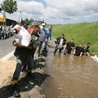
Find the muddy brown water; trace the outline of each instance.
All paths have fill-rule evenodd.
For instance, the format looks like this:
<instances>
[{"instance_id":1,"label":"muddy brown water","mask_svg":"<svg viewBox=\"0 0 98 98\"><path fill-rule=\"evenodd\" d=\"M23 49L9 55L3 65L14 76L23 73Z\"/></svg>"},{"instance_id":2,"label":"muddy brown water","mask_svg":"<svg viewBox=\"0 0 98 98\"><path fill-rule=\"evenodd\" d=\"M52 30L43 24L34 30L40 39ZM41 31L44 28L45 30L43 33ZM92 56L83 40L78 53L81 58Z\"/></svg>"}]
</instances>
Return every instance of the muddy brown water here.
<instances>
[{"instance_id":1,"label":"muddy brown water","mask_svg":"<svg viewBox=\"0 0 98 98\"><path fill-rule=\"evenodd\" d=\"M72 55L68 55L58 54L58 53L54 55L53 53L53 49L50 49L47 57L46 64L46 68L45 72L50 75L44 82L42 88L43 88L41 92L41 93L45 95L45 98L98 98L98 63L91 58L89 57L84 56L82 57L78 57L71 54Z\"/></svg>"}]
</instances>

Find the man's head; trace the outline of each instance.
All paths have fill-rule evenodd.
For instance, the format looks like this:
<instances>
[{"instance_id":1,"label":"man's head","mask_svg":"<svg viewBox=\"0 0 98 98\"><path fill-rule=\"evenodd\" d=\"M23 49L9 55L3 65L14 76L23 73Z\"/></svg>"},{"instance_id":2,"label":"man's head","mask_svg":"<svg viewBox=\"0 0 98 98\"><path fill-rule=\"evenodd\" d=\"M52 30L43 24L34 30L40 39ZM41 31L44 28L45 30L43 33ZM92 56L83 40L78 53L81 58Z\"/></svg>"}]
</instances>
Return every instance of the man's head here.
<instances>
[{"instance_id":1,"label":"man's head","mask_svg":"<svg viewBox=\"0 0 98 98\"><path fill-rule=\"evenodd\" d=\"M74 39L71 39L70 42L73 43L74 41Z\"/></svg>"},{"instance_id":2,"label":"man's head","mask_svg":"<svg viewBox=\"0 0 98 98\"><path fill-rule=\"evenodd\" d=\"M87 47L90 48L90 43L87 43Z\"/></svg>"},{"instance_id":3,"label":"man's head","mask_svg":"<svg viewBox=\"0 0 98 98\"><path fill-rule=\"evenodd\" d=\"M34 35L38 33L40 29L40 27L39 27L41 23L37 21L35 21L31 23L31 26L30 31L31 35Z\"/></svg>"},{"instance_id":4,"label":"man's head","mask_svg":"<svg viewBox=\"0 0 98 98\"><path fill-rule=\"evenodd\" d=\"M83 47L82 43L80 43L79 47Z\"/></svg>"},{"instance_id":5,"label":"man's head","mask_svg":"<svg viewBox=\"0 0 98 98\"><path fill-rule=\"evenodd\" d=\"M64 34L63 33L61 37L64 38Z\"/></svg>"},{"instance_id":6,"label":"man's head","mask_svg":"<svg viewBox=\"0 0 98 98\"><path fill-rule=\"evenodd\" d=\"M52 25L49 25L48 28L50 31L52 29Z\"/></svg>"},{"instance_id":7,"label":"man's head","mask_svg":"<svg viewBox=\"0 0 98 98\"><path fill-rule=\"evenodd\" d=\"M45 28L46 23L44 22L42 22L40 26L40 28Z\"/></svg>"},{"instance_id":8,"label":"man's head","mask_svg":"<svg viewBox=\"0 0 98 98\"><path fill-rule=\"evenodd\" d=\"M90 46L90 43L87 43L88 46Z\"/></svg>"}]
</instances>

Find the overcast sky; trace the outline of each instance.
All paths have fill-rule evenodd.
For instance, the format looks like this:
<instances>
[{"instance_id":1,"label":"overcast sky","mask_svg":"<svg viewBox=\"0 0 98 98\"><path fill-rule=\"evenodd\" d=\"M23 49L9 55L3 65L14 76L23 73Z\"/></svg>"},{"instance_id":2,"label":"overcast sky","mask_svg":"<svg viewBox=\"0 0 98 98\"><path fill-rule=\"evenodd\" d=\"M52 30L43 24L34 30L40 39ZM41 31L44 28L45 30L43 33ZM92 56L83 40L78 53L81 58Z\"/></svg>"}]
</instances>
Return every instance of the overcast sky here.
<instances>
[{"instance_id":1,"label":"overcast sky","mask_svg":"<svg viewBox=\"0 0 98 98\"><path fill-rule=\"evenodd\" d=\"M11 19L13 19L19 21L20 13L21 10L21 16L23 19L28 18L28 19L32 18L39 19L45 19L43 20L47 23L54 24L61 24L72 23L83 22L87 22L98 21L98 0L16 0L18 5L18 11L10 15L7 14L7 17ZM4 0L0 0L0 3L4 2L2 1Z\"/></svg>"}]
</instances>

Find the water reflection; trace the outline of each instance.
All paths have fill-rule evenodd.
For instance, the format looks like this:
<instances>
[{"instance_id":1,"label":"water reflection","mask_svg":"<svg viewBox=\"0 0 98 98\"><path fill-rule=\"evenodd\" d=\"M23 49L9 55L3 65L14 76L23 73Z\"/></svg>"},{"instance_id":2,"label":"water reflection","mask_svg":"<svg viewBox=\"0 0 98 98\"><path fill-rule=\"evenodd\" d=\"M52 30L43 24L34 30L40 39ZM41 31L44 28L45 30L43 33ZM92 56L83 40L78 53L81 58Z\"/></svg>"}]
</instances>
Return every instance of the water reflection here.
<instances>
[{"instance_id":1,"label":"water reflection","mask_svg":"<svg viewBox=\"0 0 98 98\"><path fill-rule=\"evenodd\" d=\"M84 56L83 57L79 57L71 55L67 55L59 54L54 55L52 52L54 50L50 50L49 56L47 57L46 72L47 73L51 75L51 77L46 80L44 84L42 93L45 94L46 97L44 98L98 98L98 63L93 60L92 58Z\"/></svg>"}]
</instances>

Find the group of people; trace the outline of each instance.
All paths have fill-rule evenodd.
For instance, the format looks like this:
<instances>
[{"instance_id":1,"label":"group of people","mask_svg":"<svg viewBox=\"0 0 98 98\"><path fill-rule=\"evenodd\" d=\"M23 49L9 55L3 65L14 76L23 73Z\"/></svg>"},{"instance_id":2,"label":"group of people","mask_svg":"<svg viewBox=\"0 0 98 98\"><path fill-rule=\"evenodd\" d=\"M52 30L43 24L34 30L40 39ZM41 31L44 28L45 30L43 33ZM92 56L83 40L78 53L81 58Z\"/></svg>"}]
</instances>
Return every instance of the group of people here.
<instances>
[{"instance_id":1,"label":"group of people","mask_svg":"<svg viewBox=\"0 0 98 98\"><path fill-rule=\"evenodd\" d=\"M21 95L19 93L18 88L17 90L18 84L20 73L22 71L25 69L26 69L27 75L31 77L31 74L34 67L34 56L35 52L37 49L38 47L38 56L42 55L42 51L44 51L46 54L47 50L47 45L49 37L50 37L51 40L52 26L53 25L49 25L49 27L47 28L45 28L45 24L46 26L45 22L35 21L33 21L30 25L28 29L24 27L25 23L25 22L22 21L22 22L13 28L13 32L17 35L17 40L16 38L13 42L13 45L16 47L15 50L14 54L16 58L16 66L15 70L13 74L12 81L12 92L11 92L14 97L20 97ZM23 45L22 40L28 40L24 37L23 37L21 33L26 33L28 32L28 36L30 37L28 37L30 41L29 44ZM18 38L19 36L19 40ZM20 35L21 34L21 37Z\"/></svg>"},{"instance_id":2,"label":"group of people","mask_svg":"<svg viewBox=\"0 0 98 98\"><path fill-rule=\"evenodd\" d=\"M51 41L52 28L52 25L49 25L48 28L45 28L45 23L42 23L41 27L40 25L39 37L39 41L40 41L39 45L38 54L41 55L41 54L46 52L47 54L47 49L49 37Z\"/></svg>"},{"instance_id":3,"label":"group of people","mask_svg":"<svg viewBox=\"0 0 98 98\"><path fill-rule=\"evenodd\" d=\"M13 74L12 81L12 95L15 97L20 97L21 95L19 93L18 88L17 90L19 78L21 72L24 71L25 68L27 75L31 77L32 71L34 67L34 56L36 49L37 51L38 56L42 55L46 56L47 54L47 49L49 37L51 41L52 27L52 25L49 25L48 28L45 28L46 23L44 22L35 21L31 22L30 26L25 28L25 22L22 21L22 22L13 28L13 32L18 36L17 38L19 37L19 39L16 39L13 41L13 46L17 47L15 49L15 50L14 54L16 58L16 66L15 70ZM55 47L54 53L55 55L58 49L60 54L61 53L63 49L64 53L64 55L69 54L73 53L72 52L73 50L74 55L79 56L85 55L89 56L90 54L89 47L90 49L90 43L87 43L87 44L84 48L81 43L80 45L75 47L74 39L71 39L68 43L67 41L64 34L63 33L60 37L56 38L55 42L56 46ZM25 36L24 38L21 33L28 33L27 35L29 39L27 39L31 41L27 43L26 44L25 46L22 42L22 40L27 40Z\"/></svg>"},{"instance_id":4,"label":"group of people","mask_svg":"<svg viewBox=\"0 0 98 98\"><path fill-rule=\"evenodd\" d=\"M54 55L57 51L58 49L60 54L62 50L64 51L64 55L69 54L71 54L73 52L74 55L77 56L82 56L83 55L90 56L90 43L87 43L83 48L83 46L81 43L79 46L75 46L74 39L71 39L68 43L64 35L63 33L61 36L61 37L56 38L55 41L56 47L55 45Z\"/></svg>"}]
</instances>

